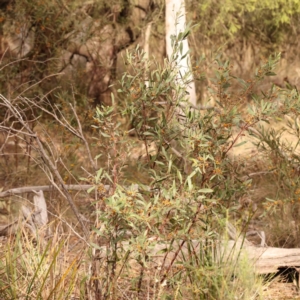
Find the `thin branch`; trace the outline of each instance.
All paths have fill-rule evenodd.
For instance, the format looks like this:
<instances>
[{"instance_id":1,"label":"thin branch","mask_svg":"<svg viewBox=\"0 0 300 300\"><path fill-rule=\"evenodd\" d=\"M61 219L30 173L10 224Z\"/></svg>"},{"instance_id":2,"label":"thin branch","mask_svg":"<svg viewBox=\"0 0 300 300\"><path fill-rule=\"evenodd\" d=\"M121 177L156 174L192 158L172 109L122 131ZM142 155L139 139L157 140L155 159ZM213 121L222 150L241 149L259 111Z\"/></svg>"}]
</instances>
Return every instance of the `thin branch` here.
<instances>
[{"instance_id":1,"label":"thin branch","mask_svg":"<svg viewBox=\"0 0 300 300\"><path fill-rule=\"evenodd\" d=\"M49 211L48 212L48 213L65 224L66 224L67 227L80 239L85 243L88 245L90 245L87 240L80 235L80 234L75 231L72 225L68 223L65 219L61 218L60 216L53 213Z\"/></svg>"},{"instance_id":2,"label":"thin branch","mask_svg":"<svg viewBox=\"0 0 300 300\"><path fill-rule=\"evenodd\" d=\"M24 193L42 191L52 191L54 190L54 186L50 185L45 185L43 186L32 186L16 188L11 189L0 193L0 198L6 197L12 195L20 194ZM85 191L95 186L93 185L87 185L89 184L83 185L74 185L70 184L72 185L65 185L66 190ZM110 187L109 185L105 185L104 187L107 191L111 188Z\"/></svg>"},{"instance_id":3,"label":"thin branch","mask_svg":"<svg viewBox=\"0 0 300 300\"><path fill-rule=\"evenodd\" d=\"M70 104L70 107L76 119L78 126L78 130L77 130L70 124L57 106L56 104L55 106L56 110L60 113L60 117L59 117L54 113L46 109L42 106L38 105L33 101L29 99L25 98L26 101L32 105L33 105L40 109L47 114L51 116L62 126L67 129L70 133L74 135L78 138L84 143L90 162L90 163L94 170L97 170L97 166L92 157L89 145L83 133L83 132L80 120L76 111L75 107ZM51 107L53 106L50 103Z\"/></svg>"},{"instance_id":4,"label":"thin branch","mask_svg":"<svg viewBox=\"0 0 300 300\"><path fill-rule=\"evenodd\" d=\"M86 148L87 152L91 165L94 169L95 170L97 170L97 166L95 162L92 157L89 145L83 133L82 127L77 113L75 107L73 107L70 103L70 106L73 112L77 122L78 126L78 130L80 134L80 138L83 142Z\"/></svg>"},{"instance_id":5,"label":"thin branch","mask_svg":"<svg viewBox=\"0 0 300 300\"><path fill-rule=\"evenodd\" d=\"M67 189L63 179L56 166L48 155L41 141L36 133L32 130L28 124L23 118L22 114L18 110L17 108L13 106L11 102L7 100L4 96L0 94L0 99L6 104L7 108L17 120L21 123L28 133L32 135L32 138L37 142L38 150L44 163L51 171L54 175L60 187L59 191L63 193L67 200L81 226L85 236L88 240L89 236L89 233L85 225L79 215L78 209L77 209L71 196Z\"/></svg>"},{"instance_id":6,"label":"thin branch","mask_svg":"<svg viewBox=\"0 0 300 300\"><path fill-rule=\"evenodd\" d=\"M19 98L23 94L35 86L39 84L45 80L49 78L54 77L59 75L63 75L63 73L55 73L57 74L52 74L48 76L45 77L39 81L33 84L21 92L15 99Z\"/></svg>"}]
</instances>

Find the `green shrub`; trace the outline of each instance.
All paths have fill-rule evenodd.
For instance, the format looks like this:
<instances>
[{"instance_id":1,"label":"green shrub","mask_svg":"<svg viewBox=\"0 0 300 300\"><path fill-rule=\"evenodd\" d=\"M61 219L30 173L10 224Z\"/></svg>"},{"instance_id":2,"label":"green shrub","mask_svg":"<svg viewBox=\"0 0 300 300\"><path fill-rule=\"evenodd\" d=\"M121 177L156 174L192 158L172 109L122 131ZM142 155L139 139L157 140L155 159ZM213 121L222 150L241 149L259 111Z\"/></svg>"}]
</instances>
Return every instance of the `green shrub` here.
<instances>
[{"instance_id":1,"label":"green shrub","mask_svg":"<svg viewBox=\"0 0 300 300\"><path fill-rule=\"evenodd\" d=\"M239 268L238 262L232 267L232 258L225 255L222 260L218 255L228 216L237 212L239 198L246 194L251 180L243 180L235 170L228 156L228 152L234 147L239 146L237 140L232 138L234 129L238 130L237 136L243 135L252 126L274 112L274 107L263 99L255 98L256 104L245 114L237 111L237 100L240 93L247 95L251 93L253 85L258 83L266 76L271 76L279 56L270 59L257 70L253 80L248 83L231 75L229 62L223 63L216 58L216 97L217 107L200 110L191 107L187 101L185 88L188 83L185 78L178 78L179 67L176 62L179 55L182 41L188 36L188 31L174 38L174 52L171 60L165 60L163 67L156 64L155 60L147 61L138 47L131 52L127 52L126 60L132 71L123 75L118 92L125 101L122 115L127 117L137 138L144 143L147 157L137 162L139 171L147 175L149 184L145 186L136 178L137 185L126 186L119 184L125 160L124 153L128 152L129 137L125 143L126 133L114 119L118 119L116 111L112 108L97 109L96 119L99 136L103 137L102 152L109 153L109 167L100 169L94 179L95 186L101 187L104 182L111 185L110 195L101 197L98 201L101 208L97 213L99 228L94 230L101 244L93 244L103 258L98 272L103 299L113 299L122 297L117 287L119 281L128 282L127 293L143 298L148 291L153 299L195 299L235 299L238 288L232 288L232 278ZM256 297L257 285L247 284L246 275L243 282L236 280L243 291L240 299L248 299ZM240 82L241 90L234 94L229 93L232 80ZM156 152L147 151L151 143L155 145ZM250 207L250 218L253 213Z\"/></svg>"}]
</instances>

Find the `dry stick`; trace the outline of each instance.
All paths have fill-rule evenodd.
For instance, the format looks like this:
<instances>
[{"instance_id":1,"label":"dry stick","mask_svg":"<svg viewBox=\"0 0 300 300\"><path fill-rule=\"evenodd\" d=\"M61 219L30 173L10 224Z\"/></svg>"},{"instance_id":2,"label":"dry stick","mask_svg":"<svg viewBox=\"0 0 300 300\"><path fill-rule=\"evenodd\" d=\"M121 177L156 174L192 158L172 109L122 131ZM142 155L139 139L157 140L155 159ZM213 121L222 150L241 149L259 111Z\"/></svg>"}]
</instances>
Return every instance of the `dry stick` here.
<instances>
[{"instance_id":1,"label":"dry stick","mask_svg":"<svg viewBox=\"0 0 300 300\"><path fill-rule=\"evenodd\" d=\"M62 188L64 194L71 207L83 230L86 238L90 237L89 236L89 233L80 217L79 213L73 201L73 200L68 191L61 176L56 167L52 162L45 151L41 142L37 136L35 135L34 137L36 140L39 146L41 154L44 159L46 164L48 164L49 167L59 182Z\"/></svg>"},{"instance_id":2,"label":"dry stick","mask_svg":"<svg viewBox=\"0 0 300 300\"><path fill-rule=\"evenodd\" d=\"M13 61L9 63L8 63L1 68L0 67L0 71L1 71L5 68L13 64L23 61L27 60L25 57L24 59L20 59ZM2 64L3 57L5 56L5 53L10 49L6 48L5 51L0 60L0 64Z\"/></svg>"},{"instance_id":3,"label":"dry stick","mask_svg":"<svg viewBox=\"0 0 300 300\"><path fill-rule=\"evenodd\" d=\"M223 155L225 156L233 147L237 141L242 135L244 132L245 131L249 130L249 128L253 128L251 126L255 125L256 122L252 123L246 123L242 125L239 132L232 142L231 143L230 145L224 153Z\"/></svg>"},{"instance_id":4,"label":"dry stick","mask_svg":"<svg viewBox=\"0 0 300 300\"><path fill-rule=\"evenodd\" d=\"M95 170L97 170L97 166L95 162L92 157L89 145L85 137L84 136L82 128L81 123L77 114L75 107L73 107L70 103L70 106L73 112L77 122L78 126L78 130L80 134L82 140L86 148L87 152L91 165L94 169Z\"/></svg>"},{"instance_id":5,"label":"dry stick","mask_svg":"<svg viewBox=\"0 0 300 300\"><path fill-rule=\"evenodd\" d=\"M68 223L65 219L61 218L60 216L55 214L48 211L49 213L50 214L55 217L55 218L60 220L62 223L66 224L66 225L74 234L75 235L81 240L89 246L91 245L79 234L75 231L72 225ZM73 246L67 251L69 252L76 246L78 242Z\"/></svg>"},{"instance_id":6,"label":"dry stick","mask_svg":"<svg viewBox=\"0 0 300 300\"><path fill-rule=\"evenodd\" d=\"M53 113L46 109L44 107L37 104L33 101L29 99L25 98L22 99L25 100L30 104L36 107L41 110L47 114L51 116L62 126L68 130L74 135L81 139L81 137L79 133L72 127L62 114L61 115L62 119L66 122L62 122L55 113ZM56 104L55 107L58 111L60 111Z\"/></svg>"},{"instance_id":7,"label":"dry stick","mask_svg":"<svg viewBox=\"0 0 300 300\"><path fill-rule=\"evenodd\" d=\"M27 91L31 89L33 87L40 84L42 82L46 79L60 75L63 75L63 73L55 73L57 74L52 74L48 76L45 77L39 81L31 85L19 94L15 99L18 99L23 94ZM3 97L2 94L1 96Z\"/></svg>"},{"instance_id":8,"label":"dry stick","mask_svg":"<svg viewBox=\"0 0 300 300\"><path fill-rule=\"evenodd\" d=\"M59 157L57 161L59 161L62 166L65 170L67 174L69 174L71 181L73 178L74 182L78 183L77 179L75 178L74 174L72 174L71 170L68 168L61 157Z\"/></svg>"},{"instance_id":9,"label":"dry stick","mask_svg":"<svg viewBox=\"0 0 300 300\"><path fill-rule=\"evenodd\" d=\"M6 105L9 110L11 111L15 118L19 120L19 121L24 127L31 136L36 140L39 150L40 153L44 162L50 169L53 173L57 179L60 185L64 195L69 203L70 207L71 207L83 230L85 236L88 240L89 234L89 233L79 215L79 213L70 195L60 174L57 169L46 152L42 143L37 134L32 131L28 124L24 121L22 116L16 108L11 105L10 101L9 101L2 95L0 95L0 99L2 99Z\"/></svg>"},{"instance_id":10,"label":"dry stick","mask_svg":"<svg viewBox=\"0 0 300 300\"><path fill-rule=\"evenodd\" d=\"M54 186L50 185L45 185L43 186L32 186L17 188L12 189L2 192L0 192L0 198L6 197L12 195L25 193L37 191L41 190L44 191L49 191L53 190ZM82 191L87 190L95 186L93 185L87 185L89 184L83 185L74 185L70 184L72 185L65 185L66 189L69 190ZM109 185L104 185L105 189L107 190L111 189Z\"/></svg>"},{"instance_id":11,"label":"dry stick","mask_svg":"<svg viewBox=\"0 0 300 300\"><path fill-rule=\"evenodd\" d=\"M242 176L242 180L244 178L258 176L270 174L274 173L275 170L272 170L268 171L263 171L251 173L248 174L243 177Z\"/></svg>"},{"instance_id":12,"label":"dry stick","mask_svg":"<svg viewBox=\"0 0 300 300\"><path fill-rule=\"evenodd\" d=\"M10 131L11 131L15 133L21 133L30 137L32 137L32 134L25 132L24 132L21 130L15 129L11 127L9 127L9 130L8 129L8 127L6 126L4 126L0 125L0 129L2 129L6 131Z\"/></svg>"},{"instance_id":13,"label":"dry stick","mask_svg":"<svg viewBox=\"0 0 300 300\"><path fill-rule=\"evenodd\" d=\"M61 113L61 116L64 122L61 121L57 116L57 115L44 108L39 106L34 102L28 99L26 99L28 102L43 110L46 113L50 115L57 121L65 128L81 140L82 140L86 148L91 165L95 171L96 169L97 171L97 166L94 161L91 154L90 148L86 139L83 133L82 126L76 111L75 107L73 107L70 103L70 106L75 117L78 125L78 130L77 130L72 126L70 124ZM57 108L56 104L55 107Z\"/></svg>"}]
</instances>

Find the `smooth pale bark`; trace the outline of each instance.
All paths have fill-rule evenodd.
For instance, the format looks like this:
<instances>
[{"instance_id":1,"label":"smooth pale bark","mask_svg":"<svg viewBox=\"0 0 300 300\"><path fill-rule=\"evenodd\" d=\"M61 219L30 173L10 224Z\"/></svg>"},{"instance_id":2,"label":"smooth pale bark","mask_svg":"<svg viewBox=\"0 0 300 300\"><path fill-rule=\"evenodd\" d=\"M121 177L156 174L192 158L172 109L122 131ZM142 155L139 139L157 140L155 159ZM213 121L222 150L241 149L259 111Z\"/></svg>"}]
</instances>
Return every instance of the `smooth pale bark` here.
<instances>
[{"instance_id":1,"label":"smooth pale bark","mask_svg":"<svg viewBox=\"0 0 300 300\"><path fill-rule=\"evenodd\" d=\"M34 217L34 221L37 227L39 228L45 226L48 222L48 215L47 206L43 191L41 190L37 191L34 191L35 194L37 194L33 197L34 201L35 210Z\"/></svg>"},{"instance_id":2,"label":"smooth pale bark","mask_svg":"<svg viewBox=\"0 0 300 300\"><path fill-rule=\"evenodd\" d=\"M151 30L152 26L152 22L149 22L146 27L144 35L144 45L143 49L145 54L145 56L144 56L147 61L149 58L149 52L150 44L149 46L150 40Z\"/></svg>"},{"instance_id":3,"label":"smooth pale bark","mask_svg":"<svg viewBox=\"0 0 300 300\"><path fill-rule=\"evenodd\" d=\"M146 27L146 29L144 35L144 50L145 56L144 54L145 62L145 70L149 69L148 68L149 55L150 51L149 52L150 44L149 46L150 40L151 30L152 26L152 22L149 22ZM145 83L146 87L149 87L149 82L147 78L145 76Z\"/></svg>"},{"instance_id":4,"label":"smooth pale bark","mask_svg":"<svg viewBox=\"0 0 300 300\"><path fill-rule=\"evenodd\" d=\"M167 56L170 58L173 52L173 49L171 43L171 35L177 35L181 32L184 32L186 25L186 16L185 5L184 0L166 0L166 44ZM192 106L196 106L197 100L195 86L192 73L191 72L189 78L190 83L187 87L186 91L189 93L189 102ZM179 69L179 72L183 75L190 71L190 55L188 54L182 61L180 56L177 61ZM182 55L186 54L189 50L188 40L186 38L183 42L183 48Z\"/></svg>"}]
</instances>

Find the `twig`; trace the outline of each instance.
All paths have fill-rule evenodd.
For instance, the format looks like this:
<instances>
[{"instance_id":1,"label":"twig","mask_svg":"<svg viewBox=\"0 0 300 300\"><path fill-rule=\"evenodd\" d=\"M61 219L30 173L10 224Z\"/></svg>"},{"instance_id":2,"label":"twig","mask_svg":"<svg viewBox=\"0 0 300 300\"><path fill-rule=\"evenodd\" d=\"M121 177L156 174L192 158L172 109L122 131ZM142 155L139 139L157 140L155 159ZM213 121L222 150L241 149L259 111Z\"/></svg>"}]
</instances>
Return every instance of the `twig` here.
<instances>
[{"instance_id":1,"label":"twig","mask_svg":"<svg viewBox=\"0 0 300 300\"><path fill-rule=\"evenodd\" d=\"M93 170L97 170L97 166L95 162L92 157L89 145L83 133L81 123L77 114L75 107L73 107L70 103L70 106L75 117L78 125L78 130L80 134L80 137L84 144L86 148L90 162L91 166L95 169Z\"/></svg>"},{"instance_id":2,"label":"twig","mask_svg":"<svg viewBox=\"0 0 300 300\"><path fill-rule=\"evenodd\" d=\"M15 99L19 98L23 94L29 90L33 87L40 84L41 83L45 80L49 78L53 77L64 74L62 73L55 73L57 74L52 74L48 76L45 77L39 81L31 85L20 93Z\"/></svg>"},{"instance_id":3,"label":"twig","mask_svg":"<svg viewBox=\"0 0 300 300\"><path fill-rule=\"evenodd\" d=\"M271 174L275 172L275 170L270 170L272 171L263 171L251 173L246 175L245 177L251 177L258 176L262 175Z\"/></svg>"},{"instance_id":4,"label":"twig","mask_svg":"<svg viewBox=\"0 0 300 300\"><path fill-rule=\"evenodd\" d=\"M6 197L12 195L25 193L32 192L36 192L40 190L43 191L52 191L54 188L54 186L50 185L46 185L44 186L32 186L16 188L5 191L0 193L0 198ZM67 190L71 190L82 191L87 190L95 186L93 185L65 185L65 187ZM106 185L104 186L107 191L111 188L110 187L109 185Z\"/></svg>"},{"instance_id":5,"label":"twig","mask_svg":"<svg viewBox=\"0 0 300 300\"><path fill-rule=\"evenodd\" d=\"M36 133L31 129L29 125L23 117L17 107L13 106L11 102L2 95L0 93L0 99L3 101L7 108L26 130L31 137L37 142L38 150L44 163L54 175L60 187L60 190L67 200L69 204L81 226L85 236L88 240L89 236L89 233L85 225L79 215L79 213L70 194L67 189L63 179L62 179L61 175L58 170L56 164L51 159L48 155L44 147L42 142ZM51 182L54 183L54 181Z\"/></svg>"},{"instance_id":6,"label":"twig","mask_svg":"<svg viewBox=\"0 0 300 300\"><path fill-rule=\"evenodd\" d=\"M62 223L66 224L67 227L81 240L89 246L90 246L89 242L73 229L75 228L64 219L60 217L60 216L50 212L51 211L48 211L50 215L54 216L55 218L60 220ZM70 250L74 247L72 247L72 248L68 250L70 251L72 251Z\"/></svg>"}]
</instances>

